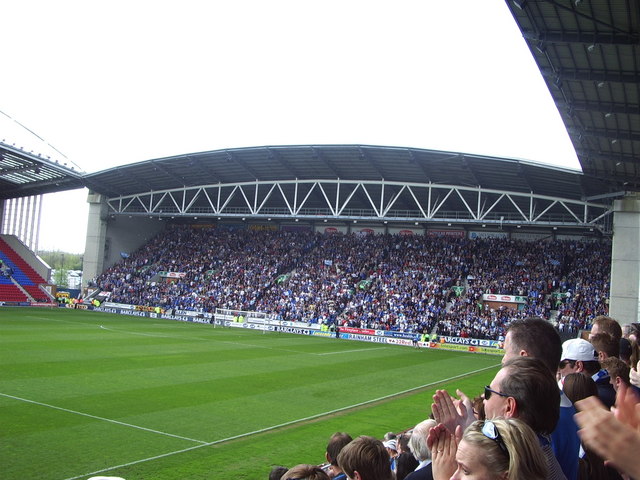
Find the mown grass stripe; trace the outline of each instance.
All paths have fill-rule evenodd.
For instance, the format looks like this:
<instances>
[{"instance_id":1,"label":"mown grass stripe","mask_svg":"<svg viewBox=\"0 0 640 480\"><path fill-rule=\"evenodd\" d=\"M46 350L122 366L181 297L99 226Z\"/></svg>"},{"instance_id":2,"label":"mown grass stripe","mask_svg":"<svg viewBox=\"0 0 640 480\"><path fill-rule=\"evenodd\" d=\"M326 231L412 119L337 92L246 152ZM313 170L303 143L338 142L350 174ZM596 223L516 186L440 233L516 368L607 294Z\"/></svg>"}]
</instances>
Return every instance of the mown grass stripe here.
<instances>
[{"instance_id":1,"label":"mown grass stripe","mask_svg":"<svg viewBox=\"0 0 640 480\"><path fill-rule=\"evenodd\" d=\"M64 480L76 480L81 478L99 474L114 470L168 457L201 448L208 447L243 438L302 423L317 419L326 416L332 415L371 404L379 402L427 388L432 386L467 377L500 366L500 364L496 364L469 372L415 387L374 399L322 413L268 427L250 432L244 433L207 443L143 459L138 460L124 464L110 467L76 476L67 478Z\"/></svg>"}]
</instances>

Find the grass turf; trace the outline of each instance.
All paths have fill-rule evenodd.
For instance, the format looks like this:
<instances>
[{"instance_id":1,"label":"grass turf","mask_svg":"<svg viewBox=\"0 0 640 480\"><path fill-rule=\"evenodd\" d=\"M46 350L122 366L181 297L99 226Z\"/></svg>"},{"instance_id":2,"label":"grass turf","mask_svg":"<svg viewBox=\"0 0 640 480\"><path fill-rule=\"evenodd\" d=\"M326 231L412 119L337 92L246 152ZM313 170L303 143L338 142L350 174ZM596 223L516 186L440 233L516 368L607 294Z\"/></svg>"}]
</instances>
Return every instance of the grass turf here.
<instances>
[{"instance_id":1,"label":"grass turf","mask_svg":"<svg viewBox=\"0 0 640 480\"><path fill-rule=\"evenodd\" d=\"M336 431L345 431L354 436L366 434L380 438L387 431L402 431L427 417L435 388L461 389L473 396L495 375L500 357L413 348L239 329L62 309L5 308L0 308L0 452L3 479L81 479L99 473L133 479L266 479L271 466L322 462L327 439Z\"/></svg>"}]
</instances>

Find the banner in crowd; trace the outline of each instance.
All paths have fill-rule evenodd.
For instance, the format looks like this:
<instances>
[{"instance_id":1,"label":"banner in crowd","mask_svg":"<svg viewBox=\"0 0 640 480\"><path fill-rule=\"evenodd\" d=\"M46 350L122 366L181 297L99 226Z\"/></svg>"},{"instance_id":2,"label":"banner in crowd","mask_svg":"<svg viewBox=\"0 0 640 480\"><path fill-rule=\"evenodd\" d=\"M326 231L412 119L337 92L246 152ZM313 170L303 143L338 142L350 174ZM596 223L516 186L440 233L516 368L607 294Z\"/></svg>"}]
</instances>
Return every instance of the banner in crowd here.
<instances>
[{"instance_id":1,"label":"banner in crowd","mask_svg":"<svg viewBox=\"0 0 640 480\"><path fill-rule=\"evenodd\" d=\"M443 230L433 230L427 230L426 235L430 237L444 237L463 238L467 235L464 230L455 230L451 229Z\"/></svg>"},{"instance_id":2,"label":"banner in crowd","mask_svg":"<svg viewBox=\"0 0 640 480\"><path fill-rule=\"evenodd\" d=\"M484 302L485 301L495 302L518 303L527 303L527 297L523 296L518 296L495 294L483 294L482 298Z\"/></svg>"},{"instance_id":3,"label":"banner in crowd","mask_svg":"<svg viewBox=\"0 0 640 480\"><path fill-rule=\"evenodd\" d=\"M161 271L157 274L161 277L172 278L184 278L186 277L186 273L182 272L173 272Z\"/></svg>"},{"instance_id":4,"label":"banner in crowd","mask_svg":"<svg viewBox=\"0 0 640 480\"><path fill-rule=\"evenodd\" d=\"M508 238L508 233L500 231L469 231L469 239L486 238Z\"/></svg>"}]
</instances>

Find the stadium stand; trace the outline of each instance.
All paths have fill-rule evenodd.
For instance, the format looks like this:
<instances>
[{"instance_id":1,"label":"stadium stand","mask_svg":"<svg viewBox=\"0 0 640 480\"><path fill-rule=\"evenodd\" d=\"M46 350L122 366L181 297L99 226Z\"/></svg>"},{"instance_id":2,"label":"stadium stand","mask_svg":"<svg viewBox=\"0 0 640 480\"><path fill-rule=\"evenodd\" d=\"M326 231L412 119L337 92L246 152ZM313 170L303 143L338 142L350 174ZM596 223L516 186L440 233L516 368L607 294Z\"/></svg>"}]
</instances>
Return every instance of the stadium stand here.
<instances>
[{"instance_id":1,"label":"stadium stand","mask_svg":"<svg viewBox=\"0 0 640 480\"><path fill-rule=\"evenodd\" d=\"M187 226L175 226L167 229L139 250L107 270L94 281L101 290L110 292L112 302L207 312L220 308L265 312L285 320L379 329L430 333L434 328L441 335L495 339L504 335L506 325L511 319L535 315L557 321L561 329L575 331L588 326L591 319L607 312L610 254L610 243L568 241L528 242L505 239L463 239L420 236L316 234L311 232L284 232L191 228ZM517 311L505 308L491 309L481 302L483 294L513 295L526 299Z\"/></svg>"}]
</instances>

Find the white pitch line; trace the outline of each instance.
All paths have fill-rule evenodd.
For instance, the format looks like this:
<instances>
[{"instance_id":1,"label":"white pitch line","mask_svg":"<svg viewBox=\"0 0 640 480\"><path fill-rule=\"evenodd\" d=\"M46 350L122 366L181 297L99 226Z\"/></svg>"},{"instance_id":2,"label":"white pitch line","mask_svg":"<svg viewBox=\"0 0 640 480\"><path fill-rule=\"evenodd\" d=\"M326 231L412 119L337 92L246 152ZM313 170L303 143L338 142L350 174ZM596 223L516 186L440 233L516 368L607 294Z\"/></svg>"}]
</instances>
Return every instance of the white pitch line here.
<instances>
[{"instance_id":1,"label":"white pitch line","mask_svg":"<svg viewBox=\"0 0 640 480\"><path fill-rule=\"evenodd\" d=\"M372 348L358 349L339 351L323 353L319 353L313 354L319 356L332 355L345 353L349 353L366 351L370 351L383 349L387 349L387 347L375 347L377 348Z\"/></svg>"},{"instance_id":2,"label":"white pitch line","mask_svg":"<svg viewBox=\"0 0 640 480\"><path fill-rule=\"evenodd\" d=\"M46 407L54 409L99 420L145 431L171 437L206 445L208 442L160 431L119 421L68 409L48 404L3 393L0 393L1 396L24 402Z\"/></svg>"},{"instance_id":3,"label":"white pitch line","mask_svg":"<svg viewBox=\"0 0 640 480\"><path fill-rule=\"evenodd\" d=\"M128 330L119 330L105 327L101 324L98 328L108 331L116 333L163 338L172 338L182 340L190 340L209 341L224 344L236 345L257 348L267 349L279 351L284 351L294 353L310 355L319 355L317 354L293 350L251 344L239 342L235 342L220 340L209 338L184 336L168 335L160 335L127 331Z\"/></svg>"},{"instance_id":4,"label":"white pitch line","mask_svg":"<svg viewBox=\"0 0 640 480\"><path fill-rule=\"evenodd\" d=\"M326 416L391 398L425 388L427 387L461 378L500 366L502 364L496 364L469 372L415 387L374 399L326 412L268 427L203 444L176 451L154 456L107 468L77 476L64 479L65 480L76 480L85 477L92 476L120 468L124 468L138 464L171 456L193 450L214 445L249 436L266 432L280 428Z\"/></svg>"}]
</instances>

